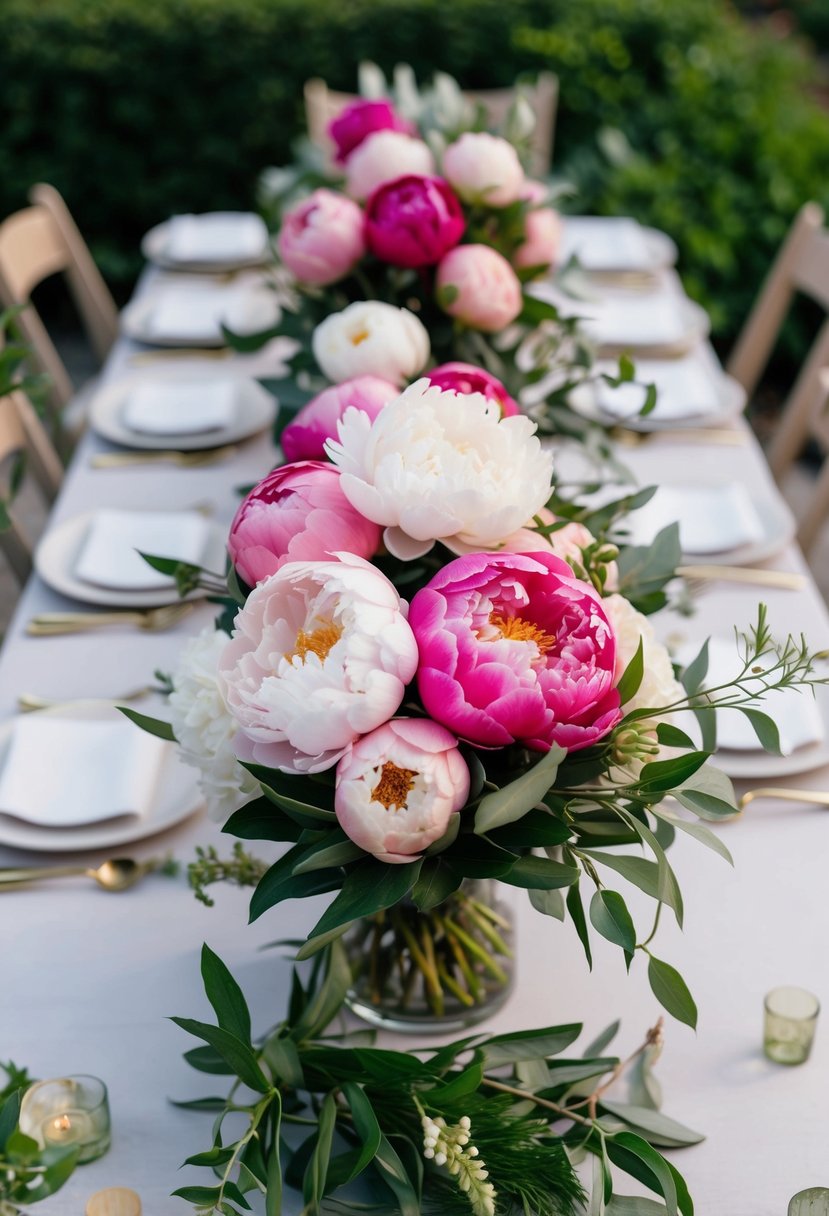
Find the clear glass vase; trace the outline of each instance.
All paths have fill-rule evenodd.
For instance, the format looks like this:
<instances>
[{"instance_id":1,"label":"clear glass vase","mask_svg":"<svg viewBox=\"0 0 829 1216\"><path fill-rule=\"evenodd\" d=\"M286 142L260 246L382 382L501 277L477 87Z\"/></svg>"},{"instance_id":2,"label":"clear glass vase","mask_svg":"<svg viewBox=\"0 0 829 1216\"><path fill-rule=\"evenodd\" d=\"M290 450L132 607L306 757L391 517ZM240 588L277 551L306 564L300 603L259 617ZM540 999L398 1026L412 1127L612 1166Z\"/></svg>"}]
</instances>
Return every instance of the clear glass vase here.
<instances>
[{"instance_id":1,"label":"clear glass vase","mask_svg":"<svg viewBox=\"0 0 829 1216\"><path fill-rule=\"evenodd\" d=\"M514 967L512 914L496 896L500 886L493 880L467 880L440 905L423 913L410 900L356 923L343 939L354 979L346 1000L351 1010L370 1023L403 1032L424 1033L462 1030L487 1018L505 1002L512 988Z\"/></svg>"}]
</instances>

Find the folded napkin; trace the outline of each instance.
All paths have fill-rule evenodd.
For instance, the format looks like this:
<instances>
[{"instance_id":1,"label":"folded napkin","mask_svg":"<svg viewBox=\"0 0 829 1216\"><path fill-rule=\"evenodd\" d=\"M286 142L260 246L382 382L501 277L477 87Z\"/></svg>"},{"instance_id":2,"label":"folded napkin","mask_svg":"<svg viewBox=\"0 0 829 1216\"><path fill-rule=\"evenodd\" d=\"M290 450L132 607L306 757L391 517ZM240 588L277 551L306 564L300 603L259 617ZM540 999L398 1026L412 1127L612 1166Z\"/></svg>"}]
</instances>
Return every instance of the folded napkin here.
<instances>
[{"instance_id":1,"label":"folded napkin","mask_svg":"<svg viewBox=\"0 0 829 1216\"><path fill-rule=\"evenodd\" d=\"M183 262L225 262L235 260L251 260L264 255L267 249L268 235L264 221L256 214L239 212L215 212L198 215L188 214L172 217L167 226L164 254L171 260Z\"/></svg>"},{"instance_id":2,"label":"folded napkin","mask_svg":"<svg viewBox=\"0 0 829 1216\"><path fill-rule=\"evenodd\" d=\"M634 219L622 217L568 217L564 218L561 252L558 259L563 263L575 255L586 270L616 272L647 272L653 268L653 259L642 228Z\"/></svg>"},{"instance_id":3,"label":"folded napkin","mask_svg":"<svg viewBox=\"0 0 829 1216\"><path fill-rule=\"evenodd\" d=\"M67 827L98 822L123 815L143 816L149 813L168 743L139 730L126 719L88 720L29 713L14 719L6 758L0 774L0 812L43 827Z\"/></svg>"},{"instance_id":4,"label":"folded napkin","mask_svg":"<svg viewBox=\"0 0 829 1216\"><path fill-rule=\"evenodd\" d=\"M129 591L164 589L173 586L173 580L154 570L143 560L138 551L197 564L202 560L208 541L210 525L208 520L197 512L147 512L104 509L95 514L75 564L75 576L80 580L107 588Z\"/></svg>"},{"instance_id":5,"label":"folded napkin","mask_svg":"<svg viewBox=\"0 0 829 1216\"><path fill-rule=\"evenodd\" d=\"M633 544L649 545L661 529L673 522L679 522L680 542L684 553L694 555L723 553L763 539L765 535L763 524L754 502L741 483L727 483L719 485L703 486L696 485L660 486L652 499L629 517Z\"/></svg>"},{"instance_id":6,"label":"folded napkin","mask_svg":"<svg viewBox=\"0 0 829 1216\"><path fill-rule=\"evenodd\" d=\"M647 418L659 422L685 419L718 412L720 405L717 388L710 373L692 354L681 359L637 361L636 370L637 383L627 383L614 387L601 380L597 382L596 396L597 404L605 414L618 419L631 419L640 413L645 401L646 385L653 383L657 389L657 403ZM618 367L610 361L599 365L600 371L613 375L618 374Z\"/></svg>"},{"instance_id":7,"label":"folded napkin","mask_svg":"<svg viewBox=\"0 0 829 1216\"><path fill-rule=\"evenodd\" d=\"M747 703L749 708L756 708L774 720L778 728L782 755L787 756L802 747L819 742L825 737L825 725L820 708L811 690L790 688L770 692ZM717 712L717 749L740 751L762 751L761 746L751 725L745 715L736 710L730 709ZM708 688L727 682L737 676L742 669L742 664L735 642L713 637L709 643L709 665L705 683ZM689 662L694 656L694 647L677 655L680 662ZM696 738L699 734L689 720L680 725Z\"/></svg>"},{"instance_id":8,"label":"folded napkin","mask_svg":"<svg viewBox=\"0 0 829 1216\"><path fill-rule=\"evenodd\" d=\"M279 309L275 294L260 287L240 287L209 285L199 286L183 286L169 287L159 291L148 311L146 325L150 338L169 341L223 343L222 324L237 332L252 332L270 327L278 319Z\"/></svg>"},{"instance_id":9,"label":"folded napkin","mask_svg":"<svg viewBox=\"0 0 829 1216\"><path fill-rule=\"evenodd\" d=\"M599 346L634 348L638 346L654 346L674 347L678 344L689 342L692 335L686 298L671 291L656 291L646 294L618 291L579 299L564 292L548 280L539 280L528 287L531 294L554 305L563 317L579 317L585 334Z\"/></svg>"},{"instance_id":10,"label":"folded napkin","mask_svg":"<svg viewBox=\"0 0 829 1216\"><path fill-rule=\"evenodd\" d=\"M237 409L238 382L231 380L221 381L159 381L137 384L124 401L122 415L123 422L130 430L151 435L186 435L225 429L234 421Z\"/></svg>"}]
</instances>

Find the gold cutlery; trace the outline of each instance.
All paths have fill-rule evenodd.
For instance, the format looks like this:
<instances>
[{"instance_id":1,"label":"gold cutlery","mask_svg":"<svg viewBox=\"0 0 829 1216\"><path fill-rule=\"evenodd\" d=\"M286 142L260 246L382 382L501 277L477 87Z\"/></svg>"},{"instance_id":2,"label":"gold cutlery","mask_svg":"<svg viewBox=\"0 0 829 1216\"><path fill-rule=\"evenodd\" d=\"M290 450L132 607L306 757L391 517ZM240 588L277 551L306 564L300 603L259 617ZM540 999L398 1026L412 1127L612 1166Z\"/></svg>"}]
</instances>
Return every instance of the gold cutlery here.
<instances>
[{"instance_id":1,"label":"gold cutlery","mask_svg":"<svg viewBox=\"0 0 829 1216\"><path fill-rule=\"evenodd\" d=\"M185 468L208 466L222 461L237 453L237 444L189 451L161 450L100 453L93 456L90 462L91 468L102 469L118 468L139 465L152 465L160 463L166 463Z\"/></svg>"},{"instance_id":2,"label":"gold cutlery","mask_svg":"<svg viewBox=\"0 0 829 1216\"><path fill-rule=\"evenodd\" d=\"M120 892L133 886L145 876L159 867L162 859L154 858L141 862L123 857L106 861L96 868L90 868L82 865L68 866L7 868L0 869L0 890L6 887L15 886L62 877L81 876L89 877L105 890L112 892Z\"/></svg>"},{"instance_id":3,"label":"gold cutlery","mask_svg":"<svg viewBox=\"0 0 829 1216\"><path fill-rule=\"evenodd\" d=\"M190 601L166 605L149 610L133 611L117 611L93 613L77 612L48 612L37 615L29 621L26 631L29 635L48 636L86 631L113 625L131 625L146 631L163 631L175 625L193 610L194 604Z\"/></svg>"},{"instance_id":4,"label":"gold cutlery","mask_svg":"<svg viewBox=\"0 0 829 1216\"><path fill-rule=\"evenodd\" d=\"M775 799L789 801L802 802L829 808L829 792L816 790L778 787L762 787L747 791L742 795L739 801L741 811L753 801L760 799Z\"/></svg>"},{"instance_id":5,"label":"gold cutlery","mask_svg":"<svg viewBox=\"0 0 829 1216\"><path fill-rule=\"evenodd\" d=\"M139 700L161 690L157 686L149 685L118 695L98 696L93 697L88 695L81 697L58 699L44 698L32 693L20 693L17 698L17 708L22 712L31 712L60 707L71 704L76 704L80 701L105 701L117 704Z\"/></svg>"},{"instance_id":6,"label":"gold cutlery","mask_svg":"<svg viewBox=\"0 0 829 1216\"><path fill-rule=\"evenodd\" d=\"M232 357L236 352L228 347L205 347L193 348L177 347L156 349L138 352L128 357L128 363L133 366L141 366L158 362L185 359L202 359L219 360Z\"/></svg>"},{"instance_id":7,"label":"gold cutlery","mask_svg":"<svg viewBox=\"0 0 829 1216\"><path fill-rule=\"evenodd\" d=\"M711 564L685 565L677 567L676 573L687 581L690 590L693 584L700 588L703 583L721 581L788 590L802 590L808 583L804 576L795 572L746 567Z\"/></svg>"},{"instance_id":8,"label":"gold cutlery","mask_svg":"<svg viewBox=\"0 0 829 1216\"><path fill-rule=\"evenodd\" d=\"M730 446L740 446L746 444L747 436L745 430L734 428L712 428L700 427L643 432L629 429L616 425L609 430L609 436L620 445L634 447L654 443L660 440L666 440L672 443L712 443Z\"/></svg>"}]
</instances>

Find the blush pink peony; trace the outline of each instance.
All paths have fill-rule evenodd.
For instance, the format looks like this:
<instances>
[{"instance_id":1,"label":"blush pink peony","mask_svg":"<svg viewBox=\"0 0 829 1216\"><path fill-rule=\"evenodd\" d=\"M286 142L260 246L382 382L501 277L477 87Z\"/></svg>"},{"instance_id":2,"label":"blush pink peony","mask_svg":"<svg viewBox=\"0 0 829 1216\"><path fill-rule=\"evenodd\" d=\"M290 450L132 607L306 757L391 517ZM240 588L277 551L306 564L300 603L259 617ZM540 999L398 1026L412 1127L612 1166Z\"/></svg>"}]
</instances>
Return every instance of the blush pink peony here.
<instances>
[{"instance_id":1,"label":"blush pink peony","mask_svg":"<svg viewBox=\"0 0 829 1216\"><path fill-rule=\"evenodd\" d=\"M436 278L436 296L439 307L471 328L490 333L498 332L516 320L522 309L523 303L521 285L511 265L500 253L488 246L479 244L467 244L451 249L439 263Z\"/></svg>"},{"instance_id":2,"label":"blush pink peony","mask_svg":"<svg viewBox=\"0 0 829 1216\"><path fill-rule=\"evenodd\" d=\"M277 467L247 495L239 507L230 529L228 548L232 563L243 581L252 587L290 561L323 559L340 550L351 552L361 557L371 557L379 546L380 528L360 515L351 505L341 489L339 472L326 462L305 461Z\"/></svg>"},{"instance_id":3,"label":"blush pink peony","mask_svg":"<svg viewBox=\"0 0 829 1216\"><path fill-rule=\"evenodd\" d=\"M589 585L576 579L565 562L546 552L527 554L470 554L450 562L413 598L408 617L419 647L418 685L426 712L462 739L483 747L501 747L517 742L534 749L546 751L554 743L571 752L591 745L607 734L621 717L615 682L616 641L600 598Z\"/></svg>"},{"instance_id":4,"label":"blush pink peony","mask_svg":"<svg viewBox=\"0 0 829 1216\"><path fill-rule=\"evenodd\" d=\"M400 116L389 101L382 99L359 99L347 105L343 109L328 125L327 132L336 148L335 160L342 165L354 150L369 136L379 131L387 130L411 133L412 125Z\"/></svg>"},{"instance_id":5,"label":"blush pink peony","mask_svg":"<svg viewBox=\"0 0 829 1216\"><path fill-rule=\"evenodd\" d=\"M447 183L440 178L408 175L383 184L373 193L366 204L365 231L368 248L378 259L391 265L413 269L435 264L461 240L466 224L461 204Z\"/></svg>"},{"instance_id":6,"label":"blush pink peony","mask_svg":"<svg viewBox=\"0 0 829 1216\"><path fill-rule=\"evenodd\" d=\"M325 287L345 277L365 253L363 213L358 205L342 194L321 187L285 214L277 241L278 250L285 265L299 282Z\"/></svg>"},{"instance_id":7,"label":"blush pink peony","mask_svg":"<svg viewBox=\"0 0 829 1216\"><path fill-rule=\"evenodd\" d=\"M524 191L525 177L516 149L506 139L483 132L466 132L446 149L443 158L443 173L465 202L496 207L504 207L518 200Z\"/></svg>"},{"instance_id":8,"label":"blush pink peony","mask_svg":"<svg viewBox=\"0 0 829 1216\"><path fill-rule=\"evenodd\" d=\"M386 404L399 395L399 389L389 381L377 376L363 375L326 388L303 407L282 432L280 444L287 460L292 462L302 460L323 460L325 456L325 440L337 438L337 424L347 408L352 407L365 413L372 421Z\"/></svg>"},{"instance_id":9,"label":"blush pink peony","mask_svg":"<svg viewBox=\"0 0 829 1216\"><path fill-rule=\"evenodd\" d=\"M538 207L528 211L524 223L524 239L513 256L513 264L521 270L534 269L544 270L557 261L562 235L562 225L560 217L554 209L547 207Z\"/></svg>"},{"instance_id":10,"label":"blush pink peony","mask_svg":"<svg viewBox=\"0 0 829 1216\"><path fill-rule=\"evenodd\" d=\"M431 720L399 718L391 720L349 746L338 765L336 779L335 808L340 827L358 846L384 862L403 864L417 860L424 849L445 835L451 817L465 805L470 785L469 771L460 754L455 736Z\"/></svg>"},{"instance_id":11,"label":"blush pink peony","mask_svg":"<svg viewBox=\"0 0 829 1216\"><path fill-rule=\"evenodd\" d=\"M349 157L346 167L346 192L354 199L364 201L382 184L407 175L432 175L435 170L434 158L429 147L424 141L394 130L385 130L369 135Z\"/></svg>"},{"instance_id":12,"label":"blush pink peony","mask_svg":"<svg viewBox=\"0 0 829 1216\"><path fill-rule=\"evenodd\" d=\"M501 381L483 369L463 362L450 362L436 367L424 374L430 383L437 386L443 390L461 394L479 393L488 399L496 402L500 406L502 418L516 415L521 412L518 404L509 394Z\"/></svg>"}]
</instances>

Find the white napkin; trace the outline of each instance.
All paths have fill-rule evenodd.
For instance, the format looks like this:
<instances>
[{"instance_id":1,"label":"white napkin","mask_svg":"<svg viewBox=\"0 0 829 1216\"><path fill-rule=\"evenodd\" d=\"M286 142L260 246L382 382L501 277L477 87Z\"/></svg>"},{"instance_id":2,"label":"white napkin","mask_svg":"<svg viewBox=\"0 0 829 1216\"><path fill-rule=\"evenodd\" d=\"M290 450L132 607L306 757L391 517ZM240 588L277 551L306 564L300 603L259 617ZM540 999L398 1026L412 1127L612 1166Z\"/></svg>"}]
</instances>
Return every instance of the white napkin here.
<instances>
[{"instance_id":1,"label":"white napkin","mask_svg":"<svg viewBox=\"0 0 829 1216\"><path fill-rule=\"evenodd\" d=\"M564 218L561 253L559 260L563 263L575 255L586 270L615 272L646 271L653 269L653 259L642 228L634 219L622 217L579 217L569 216Z\"/></svg>"},{"instance_id":2,"label":"white napkin","mask_svg":"<svg viewBox=\"0 0 829 1216\"><path fill-rule=\"evenodd\" d=\"M198 215L188 214L172 217L167 226L164 254L171 260L183 262L225 262L235 260L251 260L264 255L267 249L268 235L264 221L256 214L239 212L215 212Z\"/></svg>"},{"instance_id":3,"label":"white napkin","mask_svg":"<svg viewBox=\"0 0 829 1216\"><path fill-rule=\"evenodd\" d=\"M680 541L683 552L694 555L723 553L763 539L765 534L763 524L754 502L741 483L725 483L720 485L701 486L697 485L660 486L651 500L630 516L630 528L633 544L649 545L661 529L673 522L679 522Z\"/></svg>"},{"instance_id":4,"label":"white napkin","mask_svg":"<svg viewBox=\"0 0 829 1216\"><path fill-rule=\"evenodd\" d=\"M124 815L142 816L149 812L168 743L139 730L127 720L84 720L29 713L14 719L7 756L0 775L0 812L45 827L64 827L92 823Z\"/></svg>"},{"instance_id":5,"label":"white napkin","mask_svg":"<svg viewBox=\"0 0 829 1216\"><path fill-rule=\"evenodd\" d=\"M145 512L104 509L95 514L75 565L75 576L88 583L119 590L150 590L170 588L174 580L150 568L137 551L198 564L203 558L209 535L210 522L198 512Z\"/></svg>"},{"instance_id":6,"label":"white napkin","mask_svg":"<svg viewBox=\"0 0 829 1216\"><path fill-rule=\"evenodd\" d=\"M588 298L577 298L564 292L548 280L538 280L529 286L530 294L555 305L563 317L579 317L582 330L597 345L632 348L639 346L661 346L672 347L679 343L687 343L694 336L689 315L689 303L686 298L671 291L657 291L646 294L618 291Z\"/></svg>"},{"instance_id":7,"label":"white napkin","mask_svg":"<svg viewBox=\"0 0 829 1216\"><path fill-rule=\"evenodd\" d=\"M280 312L274 293L261 288L206 285L200 286L182 286L166 288L158 293L149 310L146 323L149 336L158 339L186 342L190 341L223 342L222 323L235 332L245 333L267 328L274 324Z\"/></svg>"},{"instance_id":8,"label":"white napkin","mask_svg":"<svg viewBox=\"0 0 829 1216\"><path fill-rule=\"evenodd\" d=\"M237 410L238 382L231 380L210 382L181 380L144 382L135 386L129 393L123 405L122 417L124 425L133 431L153 435L186 435L225 429L234 421Z\"/></svg>"},{"instance_id":9,"label":"white napkin","mask_svg":"<svg viewBox=\"0 0 829 1216\"><path fill-rule=\"evenodd\" d=\"M750 708L756 708L774 720L779 731L781 754L788 756L801 747L821 741L826 733L821 711L813 694L807 689L790 688L770 692L747 703ZM717 713L717 749L741 751L762 751L761 746L751 725L745 715L735 710L722 710ZM705 685L710 688L733 679L742 670L742 663L735 642L713 637L709 643L709 665ZM697 647L683 648L678 657L679 662L688 662L694 657ZM676 723L697 739L699 731L689 720Z\"/></svg>"},{"instance_id":10,"label":"white napkin","mask_svg":"<svg viewBox=\"0 0 829 1216\"><path fill-rule=\"evenodd\" d=\"M656 421L680 420L718 412L720 408L719 394L710 373L692 354L681 359L637 361L636 370L637 383L626 383L614 388L602 380L597 381L596 397L597 403L603 412L610 416L622 419L636 418L644 404L647 384L654 383L657 389L657 404L647 418ZM618 366L609 361L599 365L599 370L615 376L618 372Z\"/></svg>"}]
</instances>

